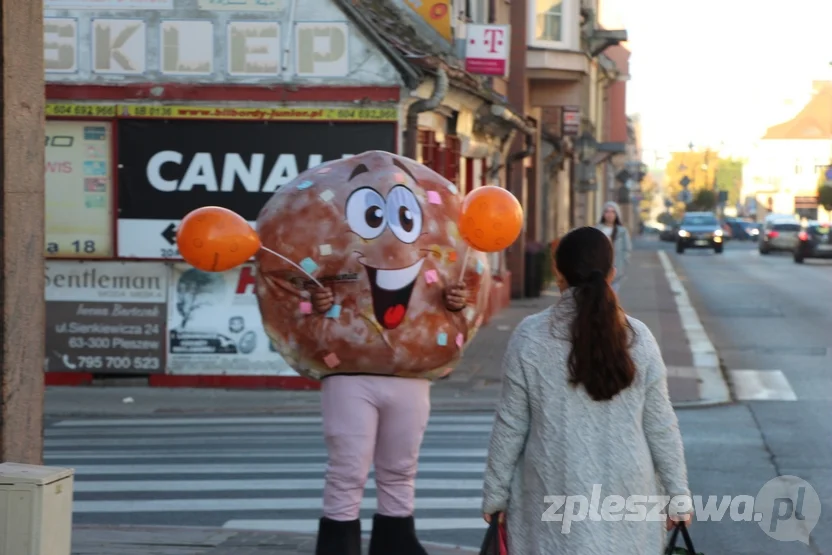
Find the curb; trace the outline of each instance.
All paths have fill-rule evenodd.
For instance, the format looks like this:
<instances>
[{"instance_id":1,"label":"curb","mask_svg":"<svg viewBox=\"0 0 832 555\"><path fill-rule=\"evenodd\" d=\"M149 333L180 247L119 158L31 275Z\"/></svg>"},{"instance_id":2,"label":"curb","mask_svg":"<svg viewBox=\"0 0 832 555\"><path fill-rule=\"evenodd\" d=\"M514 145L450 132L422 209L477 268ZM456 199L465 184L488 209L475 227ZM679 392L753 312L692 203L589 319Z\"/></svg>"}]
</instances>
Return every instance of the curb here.
<instances>
[{"instance_id":1,"label":"curb","mask_svg":"<svg viewBox=\"0 0 832 555\"><path fill-rule=\"evenodd\" d=\"M674 295L674 299L693 358L693 366L697 368L700 381L700 394L702 398L698 401L673 403L674 408L697 408L724 405L733 403L729 387L723 375L719 358L716 348L710 340L699 318L696 310L692 305L685 289L666 253L660 249L657 254L665 273L665 276Z\"/></svg>"},{"instance_id":2,"label":"curb","mask_svg":"<svg viewBox=\"0 0 832 555\"><path fill-rule=\"evenodd\" d=\"M90 524L88 525L73 525L73 531L129 532L136 533L145 532L150 533L169 532L202 533L208 538L221 534L233 535L238 534L245 534L269 536L278 535L301 537L307 538L309 542L316 538L316 534L265 531L216 527L193 527L171 526L137 525L100 525ZM419 541L424 548L442 550L447 552L451 551L462 554L479 554L481 549L453 544L435 542ZM370 533L362 532L362 538L365 542L369 537Z\"/></svg>"}]
</instances>

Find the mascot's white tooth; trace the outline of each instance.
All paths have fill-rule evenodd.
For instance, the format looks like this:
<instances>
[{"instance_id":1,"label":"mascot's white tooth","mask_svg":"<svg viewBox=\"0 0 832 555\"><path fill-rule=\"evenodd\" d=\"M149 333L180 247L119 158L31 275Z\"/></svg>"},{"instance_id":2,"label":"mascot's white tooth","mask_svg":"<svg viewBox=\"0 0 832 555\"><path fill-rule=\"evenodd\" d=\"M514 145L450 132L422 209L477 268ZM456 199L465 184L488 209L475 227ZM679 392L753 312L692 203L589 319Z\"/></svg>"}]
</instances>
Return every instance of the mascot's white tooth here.
<instances>
[{"instance_id":1,"label":"mascot's white tooth","mask_svg":"<svg viewBox=\"0 0 832 555\"><path fill-rule=\"evenodd\" d=\"M400 290L413 282L418 275L424 260L420 259L417 263L409 267L396 270L387 270L377 269L376 278L376 285L381 289L392 291Z\"/></svg>"}]
</instances>

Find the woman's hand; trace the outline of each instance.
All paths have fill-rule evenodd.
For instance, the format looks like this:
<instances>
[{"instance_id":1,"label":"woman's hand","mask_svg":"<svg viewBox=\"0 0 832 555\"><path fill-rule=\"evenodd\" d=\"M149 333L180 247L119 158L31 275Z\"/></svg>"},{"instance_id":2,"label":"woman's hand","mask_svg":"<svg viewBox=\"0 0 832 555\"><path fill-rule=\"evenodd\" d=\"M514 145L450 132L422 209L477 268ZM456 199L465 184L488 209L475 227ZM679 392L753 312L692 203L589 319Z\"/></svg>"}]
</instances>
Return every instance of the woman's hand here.
<instances>
[{"instance_id":1,"label":"woman's hand","mask_svg":"<svg viewBox=\"0 0 832 555\"><path fill-rule=\"evenodd\" d=\"M666 523L666 528L668 531L674 528L677 524L682 523L686 528L690 526L692 519L692 514L683 514L672 516L668 515Z\"/></svg>"},{"instance_id":2,"label":"woman's hand","mask_svg":"<svg viewBox=\"0 0 832 555\"><path fill-rule=\"evenodd\" d=\"M501 513L496 513L499 515L498 520L499 523L503 524L505 521L505 513L503 512L499 512ZM491 522L492 515L486 514L483 515L485 521L490 524Z\"/></svg>"},{"instance_id":3,"label":"woman's hand","mask_svg":"<svg viewBox=\"0 0 832 555\"><path fill-rule=\"evenodd\" d=\"M446 308L450 311L457 312L465 308L467 300L466 299L466 292L464 284L459 283L449 286L444 293L444 299Z\"/></svg>"}]
</instances>

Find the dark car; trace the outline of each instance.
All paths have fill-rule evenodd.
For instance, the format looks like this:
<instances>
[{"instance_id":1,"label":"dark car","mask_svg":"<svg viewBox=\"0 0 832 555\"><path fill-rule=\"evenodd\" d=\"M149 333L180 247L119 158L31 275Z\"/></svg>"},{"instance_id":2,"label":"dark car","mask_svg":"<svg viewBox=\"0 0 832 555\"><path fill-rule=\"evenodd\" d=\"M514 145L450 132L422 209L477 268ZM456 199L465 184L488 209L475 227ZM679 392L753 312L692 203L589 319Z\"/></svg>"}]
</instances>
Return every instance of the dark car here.
<instances>
[{"instance_id":1,"label":"dark car","mask_svg":"<svg viewBox=\"0 0 832 555\"><path fill-rule=\"evenodd\" d=\"M676 242L676 252L682 254L688 248L701 249L713 249L718 254L723 252L724 245L723 240L724 233L721 225L714 213L706 212L691 212L685 214L680 225Z\"/></svg>"},{"instance_id":2,"label":"dark car","mask_svg":"<svg viewBox=\"0 0 832 555\"><path fill-rule=\"evenodd\" d=\"M832 259L832 225L828 223L808 222L799 233L797 242L794 251L794 261L797 263L803 263L806 258L823 258Z\"/></svg>"},{"instance_id":3,"label":"dark car","mask_svg":"<svg viewBox=\"0 0 832 555\"><path fill-rule=\"evenodd\" d=\"M752 241L757 239L759 235L759 229L755 223L740 219L726 219L726 224L730 229L731 238L734 239L744 241Z\"/></svg>"}]
</instances>

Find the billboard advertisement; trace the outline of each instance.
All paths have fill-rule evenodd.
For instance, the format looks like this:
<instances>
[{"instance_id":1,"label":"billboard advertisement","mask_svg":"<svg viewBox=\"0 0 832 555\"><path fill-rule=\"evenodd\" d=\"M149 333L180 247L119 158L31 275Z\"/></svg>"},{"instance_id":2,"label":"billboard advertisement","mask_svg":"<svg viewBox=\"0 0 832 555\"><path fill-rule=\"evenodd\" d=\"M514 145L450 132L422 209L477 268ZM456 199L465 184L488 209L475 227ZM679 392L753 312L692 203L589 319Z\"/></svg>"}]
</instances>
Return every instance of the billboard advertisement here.
<instances>
[{"instance_id":1,"label":"billboard advertisement","mask_svg":"<svg viewBox=\"0 0 832 555\"><path fill-rule=\"evenodd\" d=\"M99 374L148 374L165 373L165 334L167 318L168 269L163 263L141 263L62 261L47 261L45 297L46 305L46 370L53 372L85 372Z\"/></svg>"},{"instance_id":2,"label":"billboard advertisement","mask_svg":"<svg viewBox=\"0 0 832 555\"><path fill-rule=\"evenodd\" d=\"M112 128L109 122L79 121L46 121L45 167L45 214L46 256L56 258L107 258L113 256L112 233L112 170L110 161Z\"/></svg>"},{"instance_id":3,"label":"billboard advertisement","mask_svg":"<svg viewBox=\"0 0 832 555\"><path fill-rule=\"evenodd\" d=\"M123 258L180 259L175 240L177 227L181 219L192 210L209 205L222 206L238 213L249 222L254 222L262 208L277 189L308 169L326 162L372 150L396 151L396 123L312 122L262 122L175 120L120 120L119 127L119 180L118 255Z\"/></svg>"},{"instance_id":4,"label":"billboard advertisement","mask_svg":"<svg viewBox=\"0 0 832 555\"><path fill-rule=\"evenodd\" d=\"M202 272L186 264L177 264L172 266L168 311L168 374L218 375L298 376L274 349L262 326L262 321L255 294L255 270L253 265L248 265L223 273L210 273Z\"/></svg>"}]
</instances>

